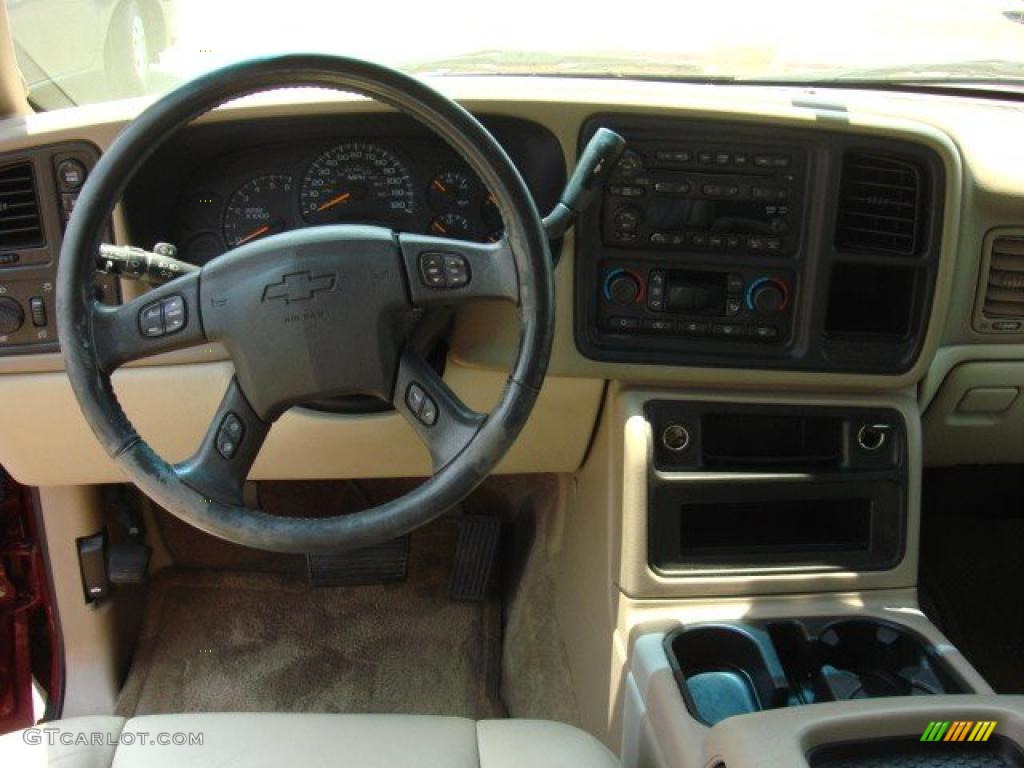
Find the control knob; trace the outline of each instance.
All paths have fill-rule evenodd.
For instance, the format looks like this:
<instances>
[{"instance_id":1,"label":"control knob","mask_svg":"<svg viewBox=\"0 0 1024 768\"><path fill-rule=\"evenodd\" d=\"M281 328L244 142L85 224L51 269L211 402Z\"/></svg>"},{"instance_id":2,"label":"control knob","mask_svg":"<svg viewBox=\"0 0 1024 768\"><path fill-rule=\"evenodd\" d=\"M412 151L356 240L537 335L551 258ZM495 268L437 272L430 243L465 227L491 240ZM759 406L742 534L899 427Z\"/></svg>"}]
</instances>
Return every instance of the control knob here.
<instances>
[{"instance_id":1,"label":"control knob","mask_svg":"<svg viewBox=\"0 0 1024 768\"><path fill-rule=\"evenodd\" d=\"M760 278L752 283L748 289L747 298L748 308L761 314L766 315L775 314L784 310L788 302L788 290L785 284L778 280L767 278Z\"/></svg>"},{"instance_id":2,"label":"control knob","mask_svg":"<svg viewBox=\"0 0 1024 768\"><path fill-rule=\"evenodd\" d=\"M608 300L617 305L625 305L635 303L639 300L642 294L642 285L640 280L636 275L621 269L616 269L609 273L605 281L604 290L605 296Z\"/></svg>"},{"instance_id":3,"label":"control knob","mask_svg":"<svg viewBox=\"0 0 1024 768\"><path fill-rule=\"evenodd\" d=\"M24 311L20 303L14 299L9 297L0 297L0 334L6 335L15 332L22 326L25 316Z\"/></svg>"}]
</instances>

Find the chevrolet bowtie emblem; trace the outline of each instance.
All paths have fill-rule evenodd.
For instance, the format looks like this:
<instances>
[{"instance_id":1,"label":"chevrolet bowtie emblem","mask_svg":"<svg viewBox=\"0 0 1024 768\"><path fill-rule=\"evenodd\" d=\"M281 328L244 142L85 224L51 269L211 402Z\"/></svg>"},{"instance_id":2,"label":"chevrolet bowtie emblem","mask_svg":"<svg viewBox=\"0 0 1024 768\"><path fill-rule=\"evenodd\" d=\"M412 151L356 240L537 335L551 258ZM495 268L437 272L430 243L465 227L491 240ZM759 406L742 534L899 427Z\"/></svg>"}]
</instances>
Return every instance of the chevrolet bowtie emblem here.
<instances>
[{"instance_id":1,"label":"chevrolet bowtie emblem","mask_svg":"<svg viewBox=\"0 0 1024 768\"><path fill-rule=\"evenodd\" d=\"M334 290L337 277L333 274L322 274L314 276L308 271L285 274L281 281L267 285L263 293L262 301L283 299L288 303L312 300L317 292Z\"/></svg>"}]
</instances>

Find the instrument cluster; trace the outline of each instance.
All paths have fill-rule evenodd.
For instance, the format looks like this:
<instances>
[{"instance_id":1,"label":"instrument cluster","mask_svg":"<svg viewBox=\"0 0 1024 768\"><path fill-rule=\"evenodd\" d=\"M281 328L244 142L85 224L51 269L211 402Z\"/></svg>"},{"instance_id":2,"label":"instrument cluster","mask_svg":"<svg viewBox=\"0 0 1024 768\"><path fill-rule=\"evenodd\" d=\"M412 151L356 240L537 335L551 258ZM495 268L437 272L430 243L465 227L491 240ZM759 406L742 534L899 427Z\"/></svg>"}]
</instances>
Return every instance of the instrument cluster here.
<instances>
[{"instance_id":1,"label":"instrument cluster","mask_svg":"<svg viewBox=\"0 0 1024 768\"><path fill-rule=\"evenodd\" d=\"M309 151L290 146L261 148L214 164L203 171L186 186L178 202L174 236L182 258L201 265L235 247L294 228L341 223L373 224L393 229L482 242L494 241L502 237L503 225L495 200L468 165L446 146L420 140L395 138L386 140L354 139L313 147Z\"/></svg>"}]
</instances>

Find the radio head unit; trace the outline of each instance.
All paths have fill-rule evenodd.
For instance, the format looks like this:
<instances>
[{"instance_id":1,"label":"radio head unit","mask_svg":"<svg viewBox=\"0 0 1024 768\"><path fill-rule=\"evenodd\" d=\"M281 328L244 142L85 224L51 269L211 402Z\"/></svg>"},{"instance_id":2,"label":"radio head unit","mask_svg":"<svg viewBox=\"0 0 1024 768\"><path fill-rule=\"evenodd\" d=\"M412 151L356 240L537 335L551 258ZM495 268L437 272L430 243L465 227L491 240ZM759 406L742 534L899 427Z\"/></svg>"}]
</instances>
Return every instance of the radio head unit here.
<instances>
[{"instance_id":1,"label":"radio head unit","mask_svg":"<svg viewBox=\"0 0 1024 768\"><path fill-rule=\"evenodd\" d=\"M602 207L602 239L607 246L706 251L760 252L767 254L794 254L799 245L801 204L807 163L804 150L797 147L782 149L750 144L695 142L687 147L655 141L633 142L606 186Z\"/></svg>"}]
</instances>

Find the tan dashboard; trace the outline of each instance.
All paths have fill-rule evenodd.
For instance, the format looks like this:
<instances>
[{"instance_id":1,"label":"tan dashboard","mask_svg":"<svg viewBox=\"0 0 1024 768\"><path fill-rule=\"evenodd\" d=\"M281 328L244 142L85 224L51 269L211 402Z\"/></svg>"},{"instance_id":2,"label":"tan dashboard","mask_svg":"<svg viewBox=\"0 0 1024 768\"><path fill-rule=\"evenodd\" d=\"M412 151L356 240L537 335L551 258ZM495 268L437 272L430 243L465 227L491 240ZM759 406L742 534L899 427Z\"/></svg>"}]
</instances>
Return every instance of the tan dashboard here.
<instances>
[{"instance_id":1,"label":"tan dashboard","mask_svg":"<svg viewBox=\"0 0 1024 768\"><path fill-rule=\"evenodd\" d=\"M944 180L936 239L934 287L922 326L919 351L899 374L863 373L854 364L839 372L736 366L666 365L596 360L581 353L574 329L578 242L572 233L563 240L557 272L557 326L549 377L527 429L500 469L505 472L573 472L582 464L595 429L608 381L719 390L746 390L770 401L773 393L799 391L857 399L915 390L924 422L925 462L933 451L939 462L971 461L973 446L989 445L986 460L1007 461L1024 457L1024 444L1012 438L1022 427L1019 394L1024 341L1020 326L980 324L987 270L993 269L993 254L1024 227L1024 148L1017 139L1024 127L1024 109L1013 103L910 94L503 77L437 80L434 84L478 114L530 121L548 130L571 168L586 122L599 114L726 122L741 130L825 132L868 143L878 140L906 142L934 154ZM0 462L20 481L34 486L107 482L121 479L114 465L103 456L82 419L56 353L12 354L0 354ZM395 414L342 415L294 409L276 425L253 471L254 478L292 478L420 475L429 471L428 457ZM200 347L127 367L114 377L117 394L145 438L172 460L186 457L197 444L232 371L221 349ZM483 303L462 309L452 333L446 378L471 406L485 408L495 399L517 341L517 324L510 307ZM6 163L44 147L77 141L103 150L142 104L126 102L10 119L0 124L0 153ZM276 93L235 103L203 118L206 125L243 120L254 125L271 118L380 113L381 108L359 99ZM113 227L118 242L135 242L123 212L117 212ZM16 273L0 266L0 288ZM963 399L979 387L965 412Z\"/></svg>"}]
</instances>

